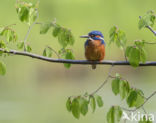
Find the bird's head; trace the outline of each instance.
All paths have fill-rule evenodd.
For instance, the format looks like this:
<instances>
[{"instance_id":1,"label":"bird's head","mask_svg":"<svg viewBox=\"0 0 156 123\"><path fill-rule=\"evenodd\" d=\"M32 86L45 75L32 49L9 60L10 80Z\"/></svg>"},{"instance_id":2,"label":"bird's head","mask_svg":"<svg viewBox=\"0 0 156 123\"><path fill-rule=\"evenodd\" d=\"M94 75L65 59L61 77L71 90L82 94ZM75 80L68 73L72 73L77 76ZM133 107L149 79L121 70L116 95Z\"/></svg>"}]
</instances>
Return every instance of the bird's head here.
<instances>
[{"instance_id":1,"label":"bird's head","mask_svg":"<svg viewBox=\"0 0 156 123\"><path fill-rule=\"evenodd\" d=\"M99 31L92 31L87 34L89 35L84 35L80 37L83 38L87 38L91 40L103 40L104 42L104 37L102 33Z\"/></svg>"}]
</instances>

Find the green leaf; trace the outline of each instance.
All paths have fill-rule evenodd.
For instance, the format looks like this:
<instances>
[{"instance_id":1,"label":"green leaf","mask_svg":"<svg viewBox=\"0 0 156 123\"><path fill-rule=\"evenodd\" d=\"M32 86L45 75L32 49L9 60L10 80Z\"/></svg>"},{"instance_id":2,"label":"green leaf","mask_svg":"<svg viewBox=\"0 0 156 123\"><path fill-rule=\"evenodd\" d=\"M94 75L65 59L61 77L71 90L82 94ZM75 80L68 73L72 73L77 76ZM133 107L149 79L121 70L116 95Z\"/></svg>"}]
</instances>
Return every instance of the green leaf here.
<instances>
[{"instance_id":1,"label":"green leaf","mask_svg":"<svg viewBox=\"0 0 156 123\"><path fill-rule=\"evenodd\" d=\"M19 18L21 22L28 22L29 20L29 8L24 6L16 9L19 9L17 11Z\"/></svg>"},{"instance_id":2,"label":"green leaf","mask_svg":"<svg viewBox=\"0 0 156 123\"><path fill-rule=\"evenodd\" d=\"M2 62L0 60L0 75L5 75L6 73L6 65Z\"/></svg>"},{"instance_id":3,"label":"green leaf","mask_svg":"<svg viewBox=\"0 0 156 123\"><path fill-rule=\"evenodd\" d=\"M107 114L107 123L115 123L115 117L114 114L115 116L114 111L114 106L112 106L109 110Z\"/></svg>"},{"instance_id":4,"label":"green leaf","mask_svg":"<svg viewBox=\"0 0 156 123\"><path fill-rule=\"evenodd\" d=\"M147 116L147 119L145 115L142 120L141 118L141 120L137 123L151 123L153 122L149 120Z\"/></svg>"},{"instance_id":5,"label":"green leaf","mask_svg":"<svg viewBox=\"0 0 156 123\"><path fill-rule=\"evenodd\" d=\"M58 40L60 44L63 48L67 47L68 43L66 40L66 32L67 30L63 28L62 27L58 36Z\"/></svg>"},{"instance_id":6,"label":"green leaf","mask_svg":"<svg viewBox=\"0 0 156 123\"><path fill-rule=\"evenodd\" d=\"M26 50L27 52L31 52L32 50L33 49L29 46L31 45L26 45Z\"/></svg>"},{"instance_id":7,"label":"green leaf","mask_svg":"<svg viewBox=\"0 0 156 123\"><path fill-rule=\"evenodd\" d=\"M102 96L96 95L96 101L98 106L101 107L103 106L103 101L101 97Z\"/></svg>"},{"instance_id":8,"label":"green leaf","mask_svg":"<svg viewBox=\"0 0 156 123\"><path fill-rule=\"evenodd\" d=\"M127 39L126 40L126 35L123 31L119 30L118 33L118 40L116 42L118 46L118 47L122 48L125 47Z\"/></svg>"},{"instance_id":9,"label":"green leaf","mask_svg":"<svg viewBox=\"0 0 156 123\"><path fill-rule=\"evenodd\" d=\"M127 81L123 80L121 80L120 83L120 96L122 100L126 97L128 96L129 92L130 89L129 84Z\"/></svg>"},{"instance_id":10,"label":"green leaf","mask_svg":"<svg viewBox=\"0 0 156 123\"><path fill-rule=\"evenodd\" d=\"M66 30L66 37L65 35L66 40L68 43L68 44L72 46L74 44L75 40L70 30Z\"/></svg>"},{"instance_id":11,"label":"green leaf","mask_svg":"<svg viewBox=\"0 0 156 123\"><path fill-rule=\"evenodd\" d=\"M133 67L135 67L139 66L139 64L140 62L145 63L147 58L147 54L144 48L144 46L145 48L144 43L145 45L144 40L136 40L134 44L134 46L128 46L126 49L126 53L125 51L126 56L128 59L130 63Z\"/></svg>"},{"instance_id":12,"label":"green leaf","mask_svg":"<svg viewBox=\"0 0 156 123\"><path fill-rule=\"evenodd\" d=\"M61 30L61 26L57 25L56 25L53 30L52 35L55 37L57 37L59 34Z\"/></svg>"},{"instance_id":13,"label":"green leaf","mask_svg":"<svg viewBox=\"0 0 156 123\"><path fill-rule=\"evenodd\" d=\"M73 45L75 41L74 37L69 29L64 28L56 24L54 27L53 33L52 33L54 37L58 37L58 41L60 45L64 48L65 48L69 45Z\"/></svg>"},{"instance_id":14,"label":"green leaf","mask_svg":"<svg viewBox=\"0 0 156 123\"><path fill-rule=\"evenodd\" d=\"M78 119L79 119L80 115L80 107L78 98L74 98L76 99L73 99L71 106L73 116Z\"/></svg>"},{"instance_id":15,"label":"green leaf","mask_svg":"<svg viewBox=\"0 0 156 123\"><path fill-rule=\"evenodd\" d=\"M127 103L129 107L134 107L136 105L137 97L138 95L136 90L132 90L127 98Z\"/></svg>"},{"instance_id":16,"label":"green leaf","mask_svg":"<svg viewBox=\"0 0 156 123\"><path fill-rule=\"evenodd\" d=\"M140 18L138 25L138 28L141 29L147 26L153 26L155 21L156 16L155 16L153 11L148 11L144 16Z\"/></svg>"},{"instance_id":17,"label":"green leaf","mask_svg":"<svg viewBox=\"0 0 156 123\"><path fill-rule=\"evenodd\" d=\"M6 45L4 41L2 40L0 40L0 48L6 48Z\"/></svg>"},{"instance_id":18,"label":"green leaf","mask_svg":"<svg viewBox=\"0 0 156 123\"><path fill-rule=\"evenodd\" d=\"M112 90L115 95L117 95L119 93L119 89L120 79L119 78L115 78L112 82Z\"/></svg>"},{"instance_id":19,"label":"green leaf","mask_svg":"<svg viewBox=\"0 0 156 123\"><path fill-rule=\"evenodd\" d=\"M17 45L18 50L19 49L23 49L24 47L24 42L18 42Z\"/></svg>"},{"instance_id":20,"label":"green leaf","mask_svg":"<svg viewBox=\"0 0 156 123\"><path fill-rule=\"evenodd\" d=\"M143 95L141 90L137 90L137 98L136 102L135 107L139 107L140 106L144 103L145 99L144 100L144 95Z\"/></svg>"},{"instance_id":21,"label":"green leaf","mask_svg":"<svg viewBox=\"0 0 156 123\"><path fill-rule=\"evenodd\" d=\"M109 34L110 39L110 43L116 41L117 39L117 32L116 34L117 30L117 28L118 27L114 26L110 29L109 33L110 35Z\"/></svg>"},{"instance_id":22,"label":"green leaf","mask_svg":"<svg viewBox=\"0 0 156 123\"><path fill-rule=\"evenodd\" d=\"M34 22L35 22L38 16L38 10L37 12L36 8L30 8L29 13L29 20L28 25L30 25Z\"/></svg>"},{"instance_id":23,"label":"green leaf","mask_svg":"<svg viewBox=\"0 0 156 123\"><path fill-rule=\"evenodd\" d=\"M88 101L86 99L82 98L80 98L80 108L81 114L85 116L87 114L88 110Z\"/></svg>"},{"instance_id":24,"label":"green leaf","mask_svg":"<svg viewBox=\"0 0 156 123\"><path fill-rule=\"evenodd\" d=\"M147 58L147 54L144 48L140 49L140 59L144 64L146 62Z\"/></svg>"},{"instance_id":25,"label":"green leaf","mask_svg":"<svg viewBox=\"0 0 156 123\"><path fill-rule=\"evenodd\" d=\"M122 115L122 111L120 107L118 106L112 106L108 112L107 115L107 122L110 123L119 123Z\"/></svg>"},{"instance_id":26,"label":"green leaf","mask_svg":"<svg viewBox=\"0 0 156 123\"><path fill-rule=\"evenodd\" d=\"M110 43L115 42L118 47L122 49L125 47L127 39L126 38L126 34L121 30L120 30L115 26L114 26L110 29L109 34L110 32L109 38L110 36Z\"/></svg>"},{"instance_id":27,"label":"green leaf","mask_svg":"<svg viewBox=\"0 0 156 123\"><path fill-rule=\"evenodd\" d=\"M0 34L1 35L5 37L8 42L14 41L13 42L17 41L17 37L18 39L16 32L12 30L13 29L6 27L8 28L3 29L3 30Z\"/></svg>"},{"instance_id":28,"label":"green leaf","mask_svg":"<svg viewBox=\"0 0 156 123\"><path fill-rule=\"evenodd\" d=\"M132 48L132 46L128 46L126 49L125 53L128 58L130 55L130 51Z\"/></svg>"},{"instance_id":29,"label":"green leaf","mask_svg":"<svg viewBox=\"0 0 156 123\"><path fill-rule=\"evenodd\" d=\"M43 56L50 57L52 56L52 49L50 47L46 47L43 52Z\"/></svg>"},{"instance_id":30,"label":"green leaf","mask_svg":"<svg viewBox=\"0 0 156 123\"><path fill-rule=\"evenodd\" d=\"M65 59L69 59L74 60L75 59L73 54L71 50L66 50L65 57ZM71 64L64 63L66 64L63 65L67 68L70 68L71 66Z\"/></svg>"},{"instance_id":31,"label":"green leaf","mask_svg":"<svg viewBox=\"0 0 156 123\"><path fill-rule=\"evenodd\" d=\"M129 57L129 61L132 66L134 67L138 67L139 66L140 58L140 52L138 48L134 47L132 47L130 51Z\"/></svg>"},{"instance_id":32,"label":"green leaf","mask_svg":"<svg viewBox=\"0 0 156 123\"><path fill-rule=\"evenodd\" d=\"M49 23L45 23L41 24L40 30L40 34L46 34L48 31L52 26L51 22L47 22Z\"/></svg>"},{"instance_id":33,"label":"green leaf","mask_svg":"<svg viewBox=\"0 0 156 123\"><path fill-rule=\"evenodd\" d=\"M144 43L145 45L144 40L135 40L135 42L134 43L136 47L140 48L144 48Z\"/></svg>"},{"instance_id":34,"label":"green leaf","mask_svg":"<svg viewBox=\"0 0 156 123\"><path fill-rule=\"evenodd\" d=\"M117 122L120 122L120 120L122 116L122 111L120 107L119 106L115 106L115 118Z\"/></svg>"},{"instance_id":35,"label":"green leaf","mask_svg":"<svg viewBox=\"0 0 156 123\"><path fill-rule=\"evenodd\" d=\"M20 21L23 22L27 23L29 26L37 19L38 14L37 9L38 9L38 5L39 3L38 2L35 4L30 3L21 1L18 1L16 4L16 10Z\"/></svg>"},{"instance_id":36,"label":"green leaf","mask_svg":"<svg viewBox=\"0 0 156 123\"><path fill-rule=\"evenodd\" d=\"M69 112L71 111L71 103L72 105L71 100L69 97L66 103L66 107Z\"/></svg>"},{"instance_id":37,"label":"green leaf","mask_svg":"<svg viewBox=\"0 0 156 123\"><path fill-rule=\"evenodd\" d=\"M94 112L96 108L96 102L94 96L90 96L90 105L93 111Z\"/></svg>"}]
</instances>

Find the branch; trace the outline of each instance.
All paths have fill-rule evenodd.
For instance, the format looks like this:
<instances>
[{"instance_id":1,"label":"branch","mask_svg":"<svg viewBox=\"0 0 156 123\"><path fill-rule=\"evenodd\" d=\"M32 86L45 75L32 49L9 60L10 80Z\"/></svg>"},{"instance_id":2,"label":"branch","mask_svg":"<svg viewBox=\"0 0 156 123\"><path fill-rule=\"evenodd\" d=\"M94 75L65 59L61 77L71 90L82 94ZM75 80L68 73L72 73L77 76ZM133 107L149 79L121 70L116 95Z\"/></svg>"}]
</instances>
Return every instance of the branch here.
<instances>
[{"instance_id":1,"label":"branch","mask_svg":"<svg viewBox=\"0 0 156 123\"><path fill-rule=\"evenodd\" d=\"M0 52L1 50L2 52L16 55L24 56L33 57L31 58L39 59L45 61L57 63L63 63L78 64L87 65L96 64L111 65L115 66L116 65L129 65L131 64L127 61L119 61L105 60L101 62L97 61L92 62L94 61L80 60L74 60L64 59L60 59L50 58L46 57L31 53L27 52L20 51L14 50L10 50L8 51L2 48L0 48ZM148 61L145 63L140 63L139 66L156 66L156 61Z\"/></svg>"},{"instance_id":2,"label":"branch","mask_svg":"<svg viewBox=\"0 0 156 123\"><path fill-rule=\"evenodd\" d=\"M143 43L150 44L156 44L156 42L145 42Z\"/></svg>"},{"instance_id":3,"label":"branch","mask_svg":"<svg viewBox=\"0 0 156 123\"><path fill-rule=\"evenodd\" d=\"M156 31L153 30L150 26L146 26L146 28L148 28L156 37Z\"/></svg>"},{"instance_id":4,"label":"branch","mask_svg":"<svg viewBox=\"0 0 156 123\"><path fill-rule=\"evenodd\" d=\"M105 80L95 91L90 94L91 95L93 95L99 91L108 81L111 76L111 72L112 72L113 65L112 65L109 70L108 75Z\"/></svg>"},{"instance_id":5,"label":"branch","mask_svg":"<svg viewBox=\"0 0 156 123\"><path fill-rule=\"evenodd\" d=\"M153 30L150 26L146 26L146 28L148 28L156 37L156 31ZM139 16L140 19L143 17Z\"/></svg>"}]
</instances>

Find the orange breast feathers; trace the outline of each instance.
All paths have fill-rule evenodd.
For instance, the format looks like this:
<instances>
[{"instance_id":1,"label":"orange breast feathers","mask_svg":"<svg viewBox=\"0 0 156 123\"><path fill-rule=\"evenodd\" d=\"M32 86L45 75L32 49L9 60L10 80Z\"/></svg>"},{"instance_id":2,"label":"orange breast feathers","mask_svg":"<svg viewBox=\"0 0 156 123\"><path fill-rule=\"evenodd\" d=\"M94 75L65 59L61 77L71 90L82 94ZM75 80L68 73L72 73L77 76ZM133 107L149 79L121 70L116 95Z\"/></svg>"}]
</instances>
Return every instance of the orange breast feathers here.
<instances>
[{"instance_id":1,"label":"orange breast feathers","mask_svg":"<svg viewBox=\"0 0 156 123\"><path fill-rule=\"evenodd\" d=\"M87 45L85 47L85 55L87 60L94 61L102 61L104 59L105 55L105 47L103 43L102 45L100 40L95 40L93 41L89 41Z\"/></svg>"}]
</instances>

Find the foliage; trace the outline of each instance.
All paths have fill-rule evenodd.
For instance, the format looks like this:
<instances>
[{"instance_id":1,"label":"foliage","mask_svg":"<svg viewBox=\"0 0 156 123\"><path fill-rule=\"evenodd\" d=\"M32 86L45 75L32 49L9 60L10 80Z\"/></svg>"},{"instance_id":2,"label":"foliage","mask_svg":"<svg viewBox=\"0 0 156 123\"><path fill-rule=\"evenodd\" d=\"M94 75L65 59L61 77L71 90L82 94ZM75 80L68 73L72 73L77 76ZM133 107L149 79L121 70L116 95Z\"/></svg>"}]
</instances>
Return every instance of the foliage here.
<instances>
[{"instance_id":1,"label":"foliage","mask_svg":"<svg viewBox=\"0 0 156 123\"><path fill-rule=\"evenodd\" d=\"M120 94L120 96L122 100L125 99L126 99L126 101L129 107L138 107L143 104L144 100L144 95L142 91L138 89L135 89L131 87L130 86L128 81L124 79L120 76L116 76L112 81L112 90L115 95Z\"/></svg>"},{"instance_id":2,"label":"foliage","mask_svg":"<svg viewBox=\"0 0 156 123\"><path fill-rule=\"evenodd\" d=\"M16 11L18 15L20 21L23 22L27 23L29 26L37 19L38 13L37 8L38 10L39 3L38 2L35 4L30 3L21 1L17 1L16 6Z\"/></svg>"},{"instance_id":3,"label":"foliage","mask_svg":"<svg viewBox=\"0 0 156 123\"><path fill-rule=\"evenodd\" d=\"M38 2L35 4L29 2L17 1L16 6L17 15L18 15L20 21L24 23L28 24L29 28L28 27L28 32L26 35L25 39L22 41L18 41L18 37L16 33L12 28L13 25L6 26L2 27L0 27L0 37L3 37L4 39L5 40L0 40L0 48L2 48L6 50L9 50L7 46L7 44L13 42L14 44L15 42L18 49L30 52L32 51L32 49L31 45L26 42L27 38L31 28L34 24L39 24L36 22L38 18L38 12L39 2ZM70 30L59 25L54 22L44 22L42 23L38 23L41 25L40 28L40 34L46 34L52 27L52 36L57 37L58 41L59 45L60 43L61 48L58 52L59 55L63 57L60 58L69 59L74 59L74 56L73 51L70 50L66 47L74 45L75 40L74 39L72 32ZM54 51L49 46L45 48L43 52L43 56L47 57L51 57ZM65 64L63 65L67 68L71 68L71 64ZM6 53L0 52L0 56L1 55ZM59 52L63 50L63 52ZM5 42L7 41L8 43Z\"/></svg>"},{"instance_id":4,"label":"foliage","mask_svg":"<svg viewBox=\"0 0 156 123\"><path fill-rule=\"evenodd\" d=\"M147 26L149 26L153 27L153 26L155 22L156 16L154 12L152 11L148 11L144 16L140 17L139 23L138 24L138 28L141 29Z\"/></svg>"},{"instance_id":5,"label":"foliage","mask_svg":"<svg viewBox=\"0 0 156 123\"><path fill-rule=\"evenodd\" d=\"M72 112L73 116L78 119L80 118L80 114L82 114L84 117L88 112L89 105L92 110L93 113L98 105L98 107L101 107L103 106L103 101L101 97L102 96L96 95L89 95L86 93L85 95L81 96L74 97L70 97L68 98L66 103L66 107L69 112Z\"/></svg>"},{"instance_id":6,"label":"foliage","mask_svg":"<svg viewBox=\"0 0 156 123\"><path fill-rule=\"evenodd\" d=\"M53 50L49 47L46 47L43 52L43 56L49 57L53 56L52 55Z\"/></svg>"},{"instance_id":7,"label":"foliage","mask_svg":"<svg viewBox=\"0 0 156 123\"><path fill-rule=\"evenodd\" d=\"M6 67L4 63L0 61L0 75L5 75L6 71Z\"/></svg>"},{"instance_id":8,"label":"foliage","mask_svg":"<svg viewBox=\"0 0 156 123\"><path fill-rule=\"evenodd\" d=\"M128 46L126 49L126 56L128 57L130 64L134 67L140 66L139 65L140 61L141 62L145 63L147 58L146 51L144 47L145 47L144 44L145 46L144 40L137 40L135 41L133 46Z\"/></svg>"},{"instance_id":9,"label":"foliage","mask_svg":"<svg viewBox=\"0 0 156 123\"><path fill-rule=\"evenodd\" d=\"M130 88L129 84L127 80L123 80L120 76L116 76L114 80L113 78L112 85L112 90L115 95L120 94L121 99L127 98L126 97L128 94L130 90Z\"/></svg>"},{"instance_id":10,"label":"foliage","mask_svg":"<svg viewBox=\"0 0 156 123\"><path fill-rule=\"evenodd\" d=\"M117 28L119 27L115 26L114 26L110 29L109 34L110 32L109 38L110 36L110 43L115 42L118 47L122 49L125 47L127 41L126 36L126 34L121 30Z\"/></svg>"},{"instance_id":11,"label":"foliage","mask_svg":"<svg viewBox=\"0 0 156 123\"><path fill-rule=\"evenodd\" d=\"M112 106L109 110L107 114L107 122L110 123L116 123L120 122L120 120L122 116L122 108L121 110L120 106Z\"/></svg>"},{"instance_id":12,"label":"foliage","mask_svg":"<svg viewBox=\"0 0 156 123\"><path fill-rule=\"evenodd\" d=\"M5 38L7 42L16 42L18 38L17 39L17 35L15 31L9 27L3 27L1 28L0 29L0 36L6 37Z\"/></svg>"}]
</instances>

